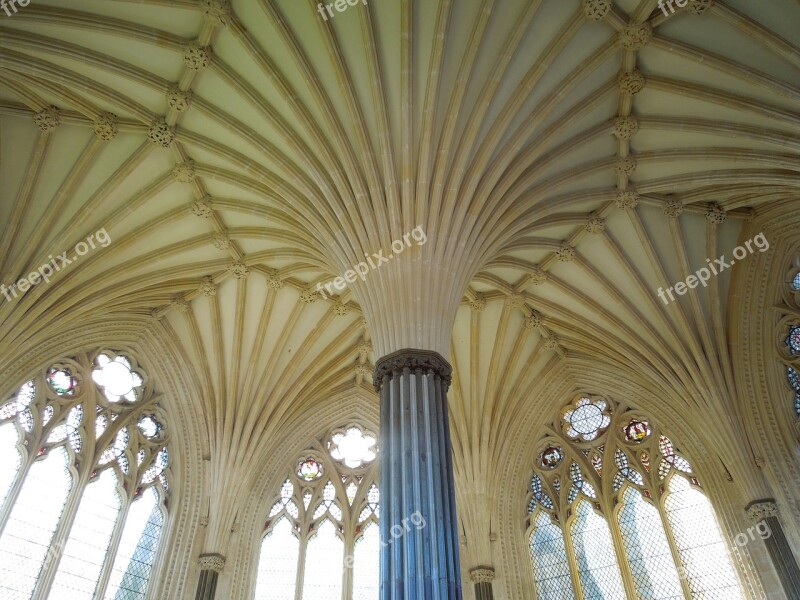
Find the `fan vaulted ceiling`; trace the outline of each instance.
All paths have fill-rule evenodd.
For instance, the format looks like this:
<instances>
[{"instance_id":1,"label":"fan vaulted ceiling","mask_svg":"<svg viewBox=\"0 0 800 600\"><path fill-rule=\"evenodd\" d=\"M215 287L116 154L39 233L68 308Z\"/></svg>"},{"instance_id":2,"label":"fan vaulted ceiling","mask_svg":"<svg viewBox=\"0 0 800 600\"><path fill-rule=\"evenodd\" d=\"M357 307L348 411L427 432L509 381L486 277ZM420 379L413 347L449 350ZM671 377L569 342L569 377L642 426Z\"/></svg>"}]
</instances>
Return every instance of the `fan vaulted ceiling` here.
<instances>
[{"instance_id":1,"label":"fan vaulted ceiling","mask_svg":"<svg viewBox=\"0 0 800 600\"><path fill-rule=\"evenodd\" d=\"M357 386L369 393L373 361L397 347L425 344L448 355L457 372L450 397L458 476L489 486L492 465L501 460L503 438L519 414L552 409L552 400L534 394L536 381L570 356L597 359L677 389L693 390L683 403L705 402L711 415L725 411L714 391L730 387L729 318L730 271L667 307L656 294L737 245L743 226L759 207L797 197L799 158L800 5L794 0L694 2L666 17L653 0L501 0L369 0L324 20L311 0L51 0L36 0L9 17L0 12L0 277L7 286L101 229L112 239L14 300L0 302L0 369L20 351L94 320L137 317L170 335L197 384L218 476L235 489L242 473L222 464L248 465L282 422L325 401L328 394ZM314 289L421 224L428 242L331 299L322 299Z\"/></svg>"}]
</instances>

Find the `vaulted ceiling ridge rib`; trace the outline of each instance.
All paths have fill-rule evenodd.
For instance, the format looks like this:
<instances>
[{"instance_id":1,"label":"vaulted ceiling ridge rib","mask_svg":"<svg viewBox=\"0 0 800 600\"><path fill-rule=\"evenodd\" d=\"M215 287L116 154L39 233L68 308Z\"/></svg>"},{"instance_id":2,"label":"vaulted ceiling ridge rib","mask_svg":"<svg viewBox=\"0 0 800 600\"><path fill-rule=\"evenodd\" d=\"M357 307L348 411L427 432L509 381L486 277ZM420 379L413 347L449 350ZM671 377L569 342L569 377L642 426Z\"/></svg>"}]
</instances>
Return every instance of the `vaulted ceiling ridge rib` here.
<instances>
[{"instance_id":1,"label":"vaulted ceiling ridge rib","mask_svg":"<svg viewBox=\"0 0 800 600\"><path fill-rule=\"evenodd\" d=\"M770 104L740 95L727 92L721 89L675 79L650 75L648 79L648 87L682 96L689 96L697 100L704 100L719 106L727 107L767 117L779 122L788 122L797 126L800 122L800 114L794 111L788 110L774 104Z\"/></svg>"},{"instance_id":2,"label":"vaulted ceiling ridge rib","mask_svg":"<svg viewBox=\"0 0 800 600\"><path fill-rule=\"evenodd\" d=\"M751 126L728 121L707 119L694 117L663 117L641 116L637 118L641 129L680 131L728 136L732 138L745 139L769 143L784 147L800 150L800 138L785 131L757 126Z\"/></svg>"},{"instance_id":3,"label":"vaulted ceiling ridge rib","mask_svg":"<svg viewBox=\"0 0 800 600\"><path fill-rule=\"evenodd\" d=\"M732 7L727 3L721 0L716 0L711 10L711 15L738 28L746 34L749 38L757 41L766 48L776 53L782 57L800 67L800 49L772 31Z\"/></svg>"},{"instance_id":4,"label":"vaulted ceiling ridge rib","mask_svg":"<svg viewBox=\"0 0 800 600\"><path fill-rule=\"evenodd\" d=\"M452 200L445 196L445 186L450 186L449 177L457 161L464 161L463 152L456 149L455 141L457 133L458 115L465 109L464 102L469 84L476 66L476 59L488 26L494 0L482 0L482 9L473 25L464 54L459 62L458 71L443 119L443 125L435 158L432 184L429 196L431 203L430 215L449 214L452 209ZM493 70L498 80L497 84L507 69L510 56L504 54L496 61ZM529 5L523 21L529 21L542 4L542 0L533 0ZM440 246L446 245L446 241L437 236L438 224L431 228L437 255L441 254ZM478 116L476 105L472 110L468 122L473 122ZM458 147L465 143L464 137L468 132L464 132L458 142Z\"/></svg>"},{"instance_id":5,"label":"vaulted ceiling ridge rib","mask_svg":"<svg viewBox=\"0 0 800 600\"><path fill-rule=\"evenodd\" d=\"M25 54L3 48L0 52L0 69L7 69L18 72L36 75L46 80L66 82L74 88L81 89L90 89L94 95L110 105L120 108L136 117L139 121L149 124L155 119L155 115L138 103L108 87L66 68Z\"/></svg>"},{"instance_id":6,"label":"vaulted ceiling ridge rib","mask_svg":"<svg viewBox=\"0 0 800 600\"><path fill-rule=\"evenodd\" d=\"M283 19L276 14L276 9L270 3L260 0L260 4L266 15L282 34L285 43L289 44L295 51L293 55L304 74L304 79L317 104L321 113L329 116L326 121L318 124L321 130L329 129L334 137L334 149L341 159L340 164L348 175L347 184L335 171L331 174L338 179L337 187L344 190L349 189L360 198L367 198L366 190L357 167L358 163L353 149L335 110L310 66L305 53ZM283 94L298 117L312 120L308 110L290 86L286 77L274 63L268 58L268 54L258 46L238 19L234 19L231 29L235 38L251 55L263 71L284 92ZM365 232L360 220L360 216L351 201L351 194L345 194L337 198L333 207L341 225L348 231L348 240L359 239L363 245L365 239ZM351 252L356 253L356 248L349 248ZM340 245L345 240L339 240ZM347 264L345 259L341 264Z\"/></svg>"},{"instance_id":7,"label":"vaulted ceiling ridge rib","mask_svg":"<svg viewBox=\"0 0 800 600\"><path fill-rule=\"evenodd\" d=\"M26 9L15 14L14 23L29 22L56 26L60 28L73 28L81 30L93 31L119 38L126 38L155 45L175 51L180 51L190 41L169 31L143 25L129 21L92 13L56 7L31 4ZM11 28L5 27L0 29L8 32Z\"/></svg>"},{"instance_id":8,"label":"vaulted ceiling ridge rib","mask_svg":"<svg viewBox=\"0 0 800 600\"><path fill-rule=\"evenodd\" d=\"M654 36L651 42L653 47L670 53L670 56L681 56L696 64L701 64L720 71L774 93L796 101L800 95L800 91L797 87L777 78L733 60L728 59L717 53L675 39L662 36ZM800 67L800 60L797 65Z\"/></svg>"},{"instance_id":9,"label":"vaulted ceiling ridge rib","mask_svg":"<svg viewBox=\"0 0 800 600\"><path fill-rule=\"evenodd\" d=\"M70 43L58 38L45 36L25 31L3 31L3 38L12 43L13 47L19 50L26 50L44 54L52 55L56 58L72 60L78 60L99 69L103 69L114 75L142 85L151 90L162 92L167 89L171 82L149 71L144 70L129 63L102 53L97 52L76 44ZM42 79L41 83L56 87L55 81ZM96 118L98 112L83 113L92 118ZM83 91L92 92L91 87ZM26 79L36 79L27 77Z\"/></svg>"}]
</instances>

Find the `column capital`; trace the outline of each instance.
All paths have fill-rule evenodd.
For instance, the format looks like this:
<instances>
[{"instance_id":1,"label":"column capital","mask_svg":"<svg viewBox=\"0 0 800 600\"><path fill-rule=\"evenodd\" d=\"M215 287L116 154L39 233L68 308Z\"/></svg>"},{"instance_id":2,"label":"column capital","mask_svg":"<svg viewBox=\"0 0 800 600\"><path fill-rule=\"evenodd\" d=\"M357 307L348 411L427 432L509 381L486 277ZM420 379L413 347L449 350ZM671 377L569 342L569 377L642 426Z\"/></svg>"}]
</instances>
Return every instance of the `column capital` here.
<instances>
[{"instance_id":1,"label":"column capital","mask_svg":"<svg viewBox=\"0 0 800 600\"><path fill-rule=\"evenodd\" d=\"M778 517L778 508L774 499L763 499L750 503L745 509L748 516L755 524L769 517Z\"/></svg>"},{"instance_id":2,"label":"column capital","mask_svg":"<svg viewBox=\"0 0 800 600\"><path fill-rule=\"evenodd\" d=\"M448 361L435 351L411 349L401 349L385 356L378 360L374 371L373 380L376 391L380 391L385 375L393 376L401 373L407 368L413 371L419 371L438 375L448 388L452 381L452 368Z\"/></svg>"},{"instance_id":3,"label":"column capital","mask_svg":"<svg viewBox=\"0 0 800 600\"><path fill-rule=\"evenodd\" d=\"M208 554L200 554L198 561L202 570L211 571L219 574L224 568L226 563L226 559L224 555L213 553Z\"/></svg>"},{"instance_id":4,"label":"column capital","mask_svg":"<svg viewBox=\"0 0 800 600\"><path fill-rule=\"evenodd\" d=\"M469 571L470 580L474 583L489 583L494 581L495 577L495 571L493 567L483 566L474 568Z\"/></svg>"}]
</instances>

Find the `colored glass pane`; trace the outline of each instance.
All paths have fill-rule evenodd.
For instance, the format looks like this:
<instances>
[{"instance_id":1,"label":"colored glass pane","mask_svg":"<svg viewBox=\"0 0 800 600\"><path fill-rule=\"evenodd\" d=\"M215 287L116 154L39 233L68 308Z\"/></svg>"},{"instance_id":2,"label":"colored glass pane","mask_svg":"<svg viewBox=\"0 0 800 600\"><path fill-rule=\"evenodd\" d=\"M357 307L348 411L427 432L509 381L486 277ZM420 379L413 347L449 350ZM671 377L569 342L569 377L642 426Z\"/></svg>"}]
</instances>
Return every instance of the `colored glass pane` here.
<instances>
[{"instance_id":1,"label":"colored glass pane","mask_svg":"<svg viewBox=\"0 0 800 600\"><path fill-rule=\"evenodd\" d=\"M787 338L786 342L792 354L800 354L800 326L793 326L790 330L789 335Z\"/></svg>"},{"instance_id":2,"label":"colored glass pane","mask_svg":"<svg viewBox=\"0 0 800 600\"><path fill-rule=\"evenodd\" d=\"M626 440L636 443L640 443L649 437L651 430L649 422L633 419L624 427L624 432Z\"/></svg>"},{"instance_id":3,"label":"colored glass pane","mask_svg":"<svg viewBox=\"0 0 800 600\"><path fill-rule=\"evenodd\" d=\"M563 460L564 456L563 450L559 447L555 446L550 446L543 451L541 457L541 465L550 469L554 468Z\"/></svg>"},{"instance_id":4,"label":"colored glass pane","mask_svg":"<svg viewBox=\"0 0 800 600\"><path fill-rule=\"evenodd\" d=\"M77 382L69 369L50 368L48 371L46 378L47 382L56 393L61 396L70 396L74 395Z\"/></svg>"},{"instance_id":5,"label":"colored glass pane","mask_svg":"<svg viewBox=\"0 0 800 600\"><path fill-rule=\"evenodd\" d=\"M309 457L298 464L297 471L297 476L306 481L313 481L320 478L323 472L323 468L321 464L314 459Z\"/></svg>"}]
</instances>

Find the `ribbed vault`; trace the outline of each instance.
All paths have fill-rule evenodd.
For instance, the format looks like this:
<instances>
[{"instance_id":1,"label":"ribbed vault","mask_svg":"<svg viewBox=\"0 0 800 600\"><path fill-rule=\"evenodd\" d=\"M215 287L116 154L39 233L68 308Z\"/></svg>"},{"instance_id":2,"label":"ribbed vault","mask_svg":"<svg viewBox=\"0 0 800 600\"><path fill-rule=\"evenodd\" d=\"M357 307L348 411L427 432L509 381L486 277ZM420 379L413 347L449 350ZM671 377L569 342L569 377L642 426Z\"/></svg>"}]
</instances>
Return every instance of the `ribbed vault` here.
<instances>
[{"instance_id":1,"label":"ribbed vault","mask_svg":"<svg viewBox=\"0 0 800 600\"><path fill-rule=\"evenodd\" d=\"M764 210L796 212L800 158L800 52L797 35L800 7L794 1L696 0L667 18L652 0L463 0L366 2L324 21L313 0L39 0L0 22L0 281L10 284L102 229L111 240L11 301L0 300L0 372L21 353L92 321L133 319L172 341L199 396L209 449L208 496L227 490L211 502L205 550L224 552L251 473L266 461L272 437L288 423L355 385L368 394L372 365L378 357L404 346L438 350L457 370L450 398L459 492L465 499L462 520L470 565L497 563L490 544L501 466L520 416L554 410L537 382L563 367L572 387L576 365L592 363L664 395L639 401L719 424L715 466L748 491L763 490L742 421L728 414L746 401L734 378L737 328L731 328L730 299L744 293L732 269L668 305L657 294L760 232L753 224ZM315 290L420 225L427 239L332 297L322 298Z\"/></svg>"}]
</instances>

